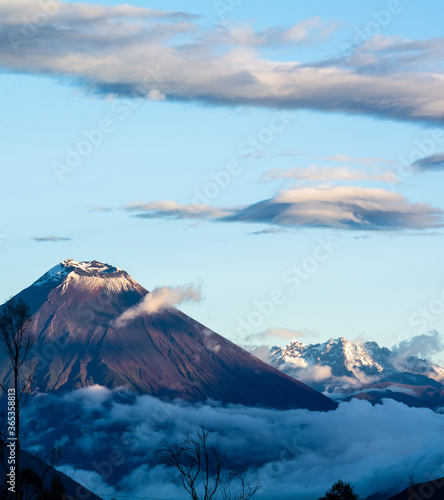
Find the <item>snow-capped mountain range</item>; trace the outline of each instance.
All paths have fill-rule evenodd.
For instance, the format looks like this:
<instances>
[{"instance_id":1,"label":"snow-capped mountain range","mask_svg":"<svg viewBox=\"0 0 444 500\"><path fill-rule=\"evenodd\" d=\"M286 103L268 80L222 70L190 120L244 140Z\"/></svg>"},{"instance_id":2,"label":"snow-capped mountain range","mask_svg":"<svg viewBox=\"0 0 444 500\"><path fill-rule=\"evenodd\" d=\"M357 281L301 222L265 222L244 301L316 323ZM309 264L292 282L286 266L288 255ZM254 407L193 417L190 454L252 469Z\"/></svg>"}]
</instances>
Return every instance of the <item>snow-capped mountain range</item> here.
<instances>
[{"instance_id":1,"label":"snow-capped mountain range","mask_svg":"<svg viewBox=\"0 0 444 500\"><path fill-rule=\"evenodd\" d=\"M331 339L324 343L306 345L296 339L284 347L261 347L249 350L254 356L172 307L154 314L143 310L123 326L116 320L151 294L122 269L96 261L80 262L67 259L51 269L16 297L24 300L31 308L33 333L37 339L36 356L41 361L35 380L40 391L63 391L94 384L110 387L129 386L138 392L173 398L177 397L192 401L202 401L208 398L228 402L281 408L302 407L313 409L331 409L337 405L330 399L345 400L356 397L376 403L387 396L412 406L425 406L436 409L444 406L444 369L409 349L380 347L376 342L354 343L343 338ZM8 376L7 364L0 363L0 380Z\"/></svg>"},{"instance_id":2,"label":"snow-capped mountain range","mask_svg":"<svg viewBox=\"0 0 444 500\"><path fill-rule=\"evenodd\" d=\"M366 342L360 345L349 341L342 337L337 339L330 339L323 343L307 345L295 339L284 347L274 346L270 348L263 346L249 350L256 356L287 374L304 382L310 386L337 400L341 400L357 397L378 403L382 398L387 397L402 401L411 406L426 406L435 408L444 406L444 369L428 360L412 355L408 352L379 346L376 342Z\"/></svg>"}]
</instances>

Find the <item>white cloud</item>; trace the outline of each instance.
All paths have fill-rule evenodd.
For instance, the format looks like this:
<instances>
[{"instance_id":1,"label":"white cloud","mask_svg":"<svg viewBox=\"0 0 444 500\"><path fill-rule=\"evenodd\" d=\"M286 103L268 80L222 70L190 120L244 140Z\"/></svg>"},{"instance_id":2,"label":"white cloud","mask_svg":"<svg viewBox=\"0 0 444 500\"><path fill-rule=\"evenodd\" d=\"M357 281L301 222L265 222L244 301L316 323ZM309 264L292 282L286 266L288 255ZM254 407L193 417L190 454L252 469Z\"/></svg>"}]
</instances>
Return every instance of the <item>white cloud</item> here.
<instances>
[{"instance_id":1,"label":"white cloud","mask_svg":"<svg viewBox=\"0 0 444 500\"><path fill-rule=\"evenodd\" d=\"M323 187L306 187L283 190L270 199L264 200L248 206L216 208L205 205L180 205L173 202L139 203L128 205L127 209L138 211L136 217L151 219L156 218L194 219L218 222L231 222L260 223L272 226L291 227L328 227L349 230L397 230L439 228L443 226L442 211L426 203L411 203L401 194L379 188L365 188L353 186L325 186Z\"/></svg>"},{"instance_id":2,"label":"white cloud","mask_svg":"<svg viewBox=\"0 0 444 500\"><path fill-rule=\"evenodd\" d=\"M263 181L271 181L280 179L291 180L299 182L309 182L314 181L319 182L342 181L354 182L358 181L365 182L378 182L396 184L400 182L396 174L387 170L382 172L373 170L369 172L361 169L352 169L348 167L340 167L320 166L315 164L308 167L293 167L289 169L272 169L264 173L262 177Z\"/></svg>"},{"instance_id":3,"label":"white cloud","mask_svg":"<svg viewBox=\"0 0 444 500\"><path fill-rule=\"evenodd\" d=\"M171 309L180 304L186 302L197 302L201 300L201 292L194 286L189 285L187 286L170 287L166 286L154 289L143 298L142 301L124 312L115 321L115 326L121 327L138 317L146 315L156 314L166 309Z\"/></svg>"},{"instance_id":4,"label":"white cloud","mask_svg":"<svg viewBox=\"0 0 444 500\"><path fill-rule=\"evenodd\" d=\"M352 157L348 155L340 154L336 154L334 155L330 155L321 159L333 162L346 163L351 163L357 165L362 165L371 167L375 167L384 164L395 166L399 166L398 162L384 158L374 157Z\"/></svg>"},{"instance_id":5,"label":"white cloud","mask_svg":"<svg viewBox=\"0 0 444 500\"><path fill-rule=\"evenodd\" d=\"M322 21L321 17L318 16L306 19L292 26L281 34L281 38L282 42L294 42L298 43L309 40L313 41L325 38L333 32L337 28L337 24L332 23L328 24Z\"/></svg>"},{"instance_id":6,"label":"white cloud","mask_svg":"<svg viewBox=\"0 0 444 500\"><path fill-rule=\"evenodd\" d=\"M13 24L31 23L38 20L36 16L37 13L47 13L49 17L57 17L54 22L64 23L87 22L95 23L100 22L112 24L115 20L122 19L153 19L196 18L196 16L180 12L161 10L155 10L143 7L136 7L129 4L124 4L112 6L106 6L98 4L76 3L68 3L57 0L48 0L44 2L36 2L33 0L0 0L1 21L5 23ZM44 15L39 21L43 24Z\"/></svg>"},{"instance_id":7,"label":"white cloud","mask_svg":"<svg viewBox=\"0 0 444 500\"><path fill-rule=\"evenodd\" d=\"M425 375L440 381L444 379L444 373L443 369L432 362L433 356L442 352L444 348L444 344L440 334L435 330L426 333L414 336L410 339L401 341L398 345L393 346L391 349L394 355L392 362L396 369L403 371L408 371Z\"/></svg>"},{"instance_id":8,"label":"white cloud","mask_svg":"<svg viewBox=\"0 0 444 500\"><path fill-rule=\"evenodd\" d=\"M335 26L318 18L307 19L287 28L270 28L256 32L250 27L204 27L197 16L179 12L158 11L126 5L108 6L74 3L60 3L57 14L49 16L37 26L32 19L37 7L30 1L3 0L0 4L0 66L11 71L69 77L92 90L108 95L124 95L150 98L154 96L172 100L191 100L195 102L230 105L247 105L294 109L308 109L362 114L407 121L441 122L444 111L443 75L439 65L431 70L422 66L422 61L432 57L442 63L442 40L393 42L380 38L371 41L347 58L303 64L299 60L281 61L264 58L260 52L261 48L318 41L327 36ZM387 64L374 65L374 59L382 59ZM153 68L159 68L157 77L153 78Z\"/></svg>"},{"instance_id":9,"label":"white cloud","mask_svg":"<svg viewBox=\"0 0 444 500\"><path fill-rule=\"evenodd\" d=\"M143 218L150 218L151 213L153 218L194 219L210 219L222 217L229 214L230 212L200 204L195 204L181 205L173 201L161 201L148 203L136 202L127 204L121 208L130 212L138 212L138 216L143 216Z\"/></svg>"},{"instance_id":10,"label":"white cloud","mask_svg":"<svg viewBox=\"0 0 444 500\"><path fill-rule=\"evenodd\" d=\"M364 43L355 51L350 54L344 59L343 63L350 66L365 72L379 72L383 74L387 74L394 70L401 72L407 73L424 70L428 71L429 73L440 72L442 63L444 56L444 38L437 38L421 40L412 40L395 36L389 37L385 37L380 34L371 38Z\"/></svg>"},{"instance_id":11,"label":"white cloud","mask_svg":"<svg viewBox=\"0 0 444 500\"><path fill-rule=\"evenodd\" d=\"M298 338L308 336L312 337L317 335L316 333L307 329L297 330L278 327L279 328L270 328L264 331L254 334L248 336L243 340L247 343L251 343L255 345L265 342L272 343L273 345L280 342L284 340L288 342Z\"/></svg>"},{"instance_id":12,"label":"white cloud","mask_svg":"<svg viewBox=\"0 0 444 500\"><path fill-rule=\"evenodd\" d=\"M160 101L165 100L166 96L160 92L156 89L153 89L148 92L147 97L149 100L156 101Z\"/></svg>"},{"instance_id":13,"label":"white cloud","mask_svg":"<svg viewBox=\"0 0 444 500\"><path fill-rule=\"evenodd\" d=\"M329 366L317 365L308 365L299 370L295 371L295 375L297 375L299 380L308 384L315 382L319 382L327 380L331 378L332 376L331 368Z\"/></svg>"},{"instance_id":14,"label":"white cloud","mask_svg":"<svg viewBox=\"0 0 444 500\"><path fill-rule=\"evenodd\" d=\"M226 22L218 26L218 29L206 32L204 38L205 43L211 45L237 45L257 47L263 46L276 47L283 46L288 44L292 45L311 44L325 40L337 27L339 23L325 22L318 16L305 19L287 28L267 28L256 32L250 24L238 24Z\"/></svg>"}]
</instances>

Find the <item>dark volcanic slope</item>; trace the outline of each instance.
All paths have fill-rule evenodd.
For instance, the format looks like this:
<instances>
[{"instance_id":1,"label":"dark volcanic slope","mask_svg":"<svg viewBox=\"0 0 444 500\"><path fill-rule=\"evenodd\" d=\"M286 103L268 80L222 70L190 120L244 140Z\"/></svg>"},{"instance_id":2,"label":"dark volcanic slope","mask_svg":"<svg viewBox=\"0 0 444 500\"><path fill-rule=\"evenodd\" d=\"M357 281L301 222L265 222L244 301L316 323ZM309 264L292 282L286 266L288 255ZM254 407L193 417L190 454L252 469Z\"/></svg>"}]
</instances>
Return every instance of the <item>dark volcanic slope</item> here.
<instances>
[{"instance_id":1,"label":"dark volcanic slope","mask_svg":"<svg viewBox=\"0 0 444 500\"><path fill-rule=\"evenodd\" d=\"M126 385L142 393L164 398L180 398L190 401L203 401L209 398L224 402L284 409L291 408L305 408L313 410L331 410L337 405L328 398L266 364L221 336L211 331L176 309L164 310L160 313L140 316L119 329L114 320L126 310L140 301L148 292L123 271L97 262L83 263L67 260L50 271L30 287L17 295L32 304L33 314L32 329L38 339L36 350L40 359L35 380L41 391L63 391L97 383L110 388ZM2 378L7 375L3 369Z\"/></svg>"},{"instance_id":2,"label":"dark volcanic slope","mask_svg":"<svg viewBox=\"0 0 444 500\"><path fill-rule=\"evenodd\" d=\"M45 488L50 489L52 479L57 473L64 487L69 498L84 498L90 500L102 500L102 499L83 486L61 472L52 467L45 473L43 484ZM20 453L22 471L25 469L30 469L37 473L38 477L42 477L43 472L48 468L47 464L37 457L23 450ZM6 473L2 466L0 467L0 484L4 484L6 477Z\"/></svg>"},{"instance_id":3,"label":"dark volcanic slope","mask_svg":"<svg viewBox=\"0 0 444 500\"><path fill-rule=\"evenodd\" d=\"M417 484L406 489L400 493L390 498L389 500L444 500L444 478L439 478L428 482Z\"/></svg>"}]
</instances>

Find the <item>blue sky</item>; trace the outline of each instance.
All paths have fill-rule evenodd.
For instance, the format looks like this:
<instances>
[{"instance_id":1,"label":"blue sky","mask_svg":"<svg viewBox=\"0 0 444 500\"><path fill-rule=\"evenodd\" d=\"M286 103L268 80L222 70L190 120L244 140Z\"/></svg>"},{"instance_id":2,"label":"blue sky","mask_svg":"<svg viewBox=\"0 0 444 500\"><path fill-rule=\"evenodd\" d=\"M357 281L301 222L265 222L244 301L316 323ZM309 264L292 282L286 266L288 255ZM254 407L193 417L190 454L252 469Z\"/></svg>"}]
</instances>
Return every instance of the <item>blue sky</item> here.
<instances>
[{"instance_id":1,"label":"blue sky","mask_svg":"<svg viewBox=\"0 0 444 500\"><path fill-rule=\"evenodd\" d=\"M441 184L444 173L443 97L442 90L444 43L439 3L389 2L289 2L214 2L131 2L132 7L115 2L59 3L0 0L0 46L2 206L0 249L4 265L0 296L5 299L21 290L63 259L104 261L125 269L146 288L192 284L201 288L203 300L178 307L222 335L240 342L284 344L297 335L304 342L323 341L330 337L367 338L388 346L432 329L444 331L443 205ZM78 166L69 165L67 155L84 147Z\"/></svg>"}]
</instances>

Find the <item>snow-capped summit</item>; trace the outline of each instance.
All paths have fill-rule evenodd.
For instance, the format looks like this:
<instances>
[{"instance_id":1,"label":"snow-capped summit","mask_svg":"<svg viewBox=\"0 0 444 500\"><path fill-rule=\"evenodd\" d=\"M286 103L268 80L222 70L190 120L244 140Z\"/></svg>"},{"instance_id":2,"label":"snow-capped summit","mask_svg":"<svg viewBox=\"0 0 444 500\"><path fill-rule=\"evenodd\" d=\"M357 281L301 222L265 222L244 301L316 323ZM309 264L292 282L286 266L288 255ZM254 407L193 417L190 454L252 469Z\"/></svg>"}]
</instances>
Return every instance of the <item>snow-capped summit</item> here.
<instances>
[{"instance_id":1,"label":"snow-capped summit","mask_svg":"<svg viewBox=\"0 0 444 500\"><path fill-rule=\"evenodd\" d=\"M283 347L273 347L269 355L274 364L281 365L286 364L298 366L317 365L329 366L333 376L341 376L356 377L360 378L362 374L369 376L380 374L388 367L386 363L384 367L376 361L370 352L366 350L365 346L360 346L348 341L343 337L336 339L330 338L327 342L323 343L306 345L296 340ZM376 346L372 349L376 352Z\"/></svg>"},{"instance_id":2,"label":"snow-capped summit","mask_svg":"<svg viewBox=\"0 0 444 500\"><path fill-rule=\"evenodd\" d=\"M97 272L102 273L112 273L117 272L123 270L113 266L99 262L95 260L91 261L86 261L78 262L72 259L67 259L59 265L67 268L71 268L78 269L85 272L93 273Z\"/></svg>"},{"instance_id":3,"label":"snow-capped summit","mask_svg":"<svg viewBox=\"0 0 444 500\"><path fill-rule=\"evenodd\" d=\"M53 281L53 282L62 281L69 273L73 272L81 273L85 275L94 275L96 276L103 273L109 274L120 273L124 271L108 264L104 264L95 260L93 261L88 261L78 262L72 259L67 259L52 268L34 283L37 284L44 284Z\"/></svg>"},{"instance_id":4,"label":"snow-capped summit","mask_svg":"<svg viewBox=\"0 0 444 500\"><path fill-rule=\"evenodd\" d=\"M65 264L70 260L68 259L61 263L56 265L48 271L35 282L34 285L45 285L47 284L61 282L66 276L70 271L69 267Z\"/></svg>"},{"instance_id":5,"label":"snow-capped summit","mask_svg":"<svg viewBox=\"0 0 444 500\"><path fill-rule=\"evenodd\" d=\"M72 259L67 259L52 268L34 283L33 286L58 286L62 285L66 288L68 284L81 290L92 290L102 288L107 292L125 290L138 289L139 285L122 269L95 260L78 262Z\"/></svg>"}]
</instances>

